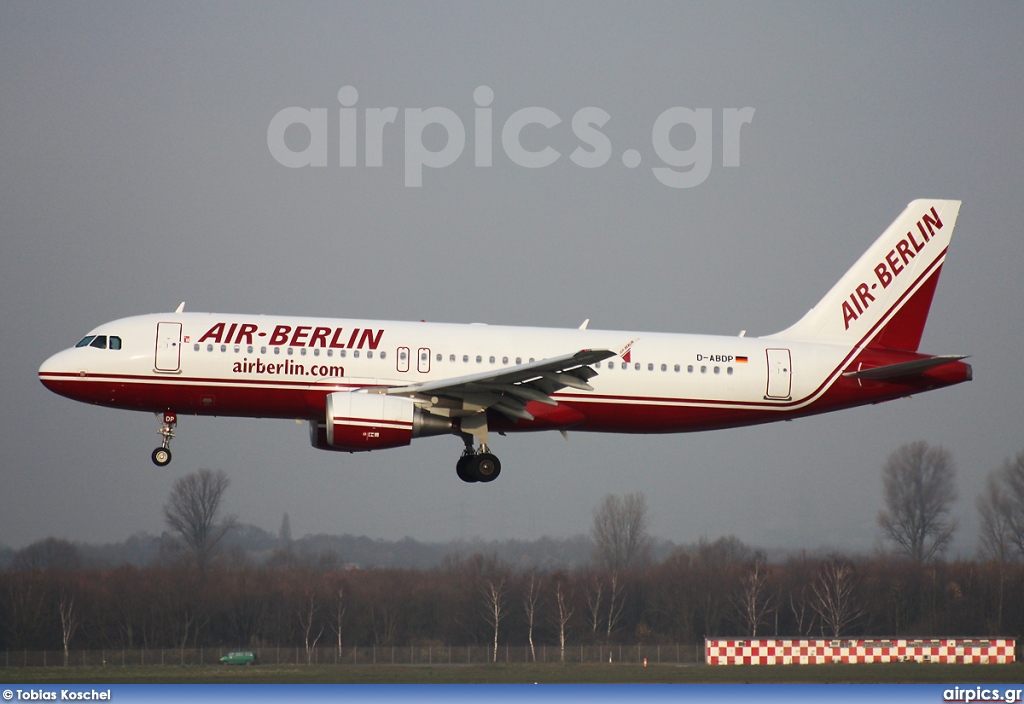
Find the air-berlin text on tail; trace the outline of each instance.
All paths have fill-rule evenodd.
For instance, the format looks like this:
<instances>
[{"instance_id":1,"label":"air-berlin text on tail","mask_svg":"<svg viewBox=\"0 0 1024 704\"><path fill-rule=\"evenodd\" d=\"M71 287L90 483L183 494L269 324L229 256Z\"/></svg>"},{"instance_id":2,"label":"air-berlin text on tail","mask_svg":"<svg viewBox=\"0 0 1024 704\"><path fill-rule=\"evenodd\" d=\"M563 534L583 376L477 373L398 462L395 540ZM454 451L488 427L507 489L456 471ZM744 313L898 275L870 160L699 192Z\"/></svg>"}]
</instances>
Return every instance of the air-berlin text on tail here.
<instances>
[{"instance_id":1,"label":"air-berlin text on tail","mask_svg":"<svg viewBox=\"0 0 1024 704\"><path fill-rule=\"evenodd\" d=\"M384 329L370 329L299 325L276 325L271 332L261 330L258 324L232 322L218 322L203 334L199 339L199 343L243 344L252 345L255 337L269 345L274 346L346 349L363 349L376 350L380 344Z\"/></svg>"},{"instance_id":2,"label":"air-berlin text on tail","mask_svg":"<svg viewBox=\"0 0 1024 704\"><path fill-rule=\"evenodd\" d=\"M916 222L917 237L913 231L907 231L905 238L899 240L896 245L873 269L877 281L870 283L861 282L842 304L842 311L845 329L849 329L851 323L859 319L876 299L871 292L880 286L885 289L905 270L909 262L928 245L934 236L936 230L942 230L943 224L934 207Z\"/></svg>"}]
</instances>

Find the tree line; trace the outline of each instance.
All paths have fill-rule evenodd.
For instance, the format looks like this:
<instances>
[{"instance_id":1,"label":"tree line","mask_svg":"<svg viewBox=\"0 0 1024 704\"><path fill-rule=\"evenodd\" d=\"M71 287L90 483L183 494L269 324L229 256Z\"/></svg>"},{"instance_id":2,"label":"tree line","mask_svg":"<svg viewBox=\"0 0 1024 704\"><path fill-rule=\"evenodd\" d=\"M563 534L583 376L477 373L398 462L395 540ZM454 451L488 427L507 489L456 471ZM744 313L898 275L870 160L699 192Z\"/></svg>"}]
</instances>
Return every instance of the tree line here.
<instances>
[{"instance_id":1,"label":"tree line","mask_svg":"<svg viewBox=\"0 0 1024 704\"><path fill-rule=\"evenodd\" d=\"M1019 634L1024 626L1024 567L994 560L921 563L891 555L863 557L797 555L772 563L735 538L725 537L678 550L661 562L617 570L599 566L547 572L524 571L479 554L449 558L443 566L431 570L379 568L361 570L213 563L202 568L184 560L166 565L69 570L13 569L0 573L0 650L28 650L274 646L310 648L317 646L497 645L563 647L567 644L668 644L697 642L704 636L978 636Z\"/></svg>"},{"instance_id":2,"label":"tree line","mask_svg":"<svg viewBox=\"0 0 1024 704\"><path fill-rule=\"evenodd\" d=\"M229 481L223 473L206 470L178 479L164 508L165 520L179 538L157 565L81 568L69 542L50 539L24 550L0 576L0 650L42 650L228 647L294 647L311 654L316 647L417 646L486 646L497 656L499 646L565 648L570 644L692 644L707 636L853 637L858 636L987 636L1020 634L1024 617L1024 452L993 473L977 505L983 522L977 559L947 562L941 558L955 527L948 514L955 492L955 469L948 451L914 442L892 453L882 472L885 508L877 514L879 528L895 549L870 556L793 554L776 560L730 536L675 549L663 559L654 560L644 495L607 496L594 510L591 534L595 547L590 565L547 570L518 568L486 554L450 555L435 569L347 569L336 562L311 563L292 554L287 517L282 525L280 545L271 559L257 565L242 555L217 550L235 519L217 517Z\"/></svg>"}]
</instances>

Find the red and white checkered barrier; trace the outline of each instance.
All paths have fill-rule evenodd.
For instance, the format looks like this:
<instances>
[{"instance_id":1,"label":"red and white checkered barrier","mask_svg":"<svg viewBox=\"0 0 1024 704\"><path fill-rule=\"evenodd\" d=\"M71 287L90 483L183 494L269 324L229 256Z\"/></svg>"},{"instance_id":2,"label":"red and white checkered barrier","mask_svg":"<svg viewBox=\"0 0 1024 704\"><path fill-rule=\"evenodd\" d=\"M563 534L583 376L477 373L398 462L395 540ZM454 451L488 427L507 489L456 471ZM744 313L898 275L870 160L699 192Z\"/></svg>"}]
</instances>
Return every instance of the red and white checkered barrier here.
<instances>
[{"instance_id":1,"label":"red and white checkered barrier","mask_svg":"<svg viewBox=\"0 0 1024 704\"><path fill-rule=\"evenodd\" d=\"M761 665L899 662L903 661L978 664L1013 663L1015 659L1015 638L983 638L961 639L946 638L896 639L875 638L850 640L836 639L717 639L705 638L706 663L712 665Z\"/></svg>"}]
</instances>

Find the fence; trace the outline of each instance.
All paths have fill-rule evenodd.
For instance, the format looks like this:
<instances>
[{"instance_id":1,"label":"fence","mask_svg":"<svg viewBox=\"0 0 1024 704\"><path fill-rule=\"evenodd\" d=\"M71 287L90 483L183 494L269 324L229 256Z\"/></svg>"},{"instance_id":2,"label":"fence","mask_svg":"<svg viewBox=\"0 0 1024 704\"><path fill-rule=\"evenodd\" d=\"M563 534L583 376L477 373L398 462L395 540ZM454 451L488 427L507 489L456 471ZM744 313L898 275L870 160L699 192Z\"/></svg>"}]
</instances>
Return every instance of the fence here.
<instances>
[{"instance_id":1,"label":"fence","mask_svg":"<svg viewBox=\"0 0 1024 704\"><path fill-rule=\"evenodd\" d=\"M493 646L371 646L343 648L340 654L335 646L314 648L308 655L304 646L265 647L251 648L256 654L258 663L286 665L441 665L484 664L495 662ZM213 665L232 648L207 648L185 648L74 650L69 651L68 665L78 667L122 667L126 666ZM666 645L565 645L564 663L628 663L671 664L704 662L704 643ZM47 667L64 665L64 651L22 651L4 651L2 663L4 667ZM523 664L535 662L528 645L498 645L497 664ZM557 664L563 662L560 647L551 645L535 645L536 663Z\"/></svg>"}]
</instances>

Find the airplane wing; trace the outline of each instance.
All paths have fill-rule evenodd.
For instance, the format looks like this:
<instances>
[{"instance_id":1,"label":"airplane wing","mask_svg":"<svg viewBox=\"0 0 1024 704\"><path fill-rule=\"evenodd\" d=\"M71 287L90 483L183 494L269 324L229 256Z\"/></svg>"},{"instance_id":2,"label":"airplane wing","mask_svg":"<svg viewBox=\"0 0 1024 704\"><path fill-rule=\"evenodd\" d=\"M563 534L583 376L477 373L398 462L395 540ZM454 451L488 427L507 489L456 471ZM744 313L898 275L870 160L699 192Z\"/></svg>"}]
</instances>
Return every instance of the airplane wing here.
<instances>
[{"instance_id":1,"label":"airplane wing","mask_svg":"<svg viewBox=\"0 0 1024 704\"><path fill-rule=\"evenodd\" d=\"M844 377L854 378L875 381L919 375L933 368L966 358L968 355L944 355L922 359L843 373Z\"/></svg>"},{"instance_id":2,"label":"airplane wing","mask_svg":"<svg viewBox=\"0 0 1024 704\"><path fill-rule=\"evenodd\" d=\"M492 409L512 419L532 420L533 416L526 411L527 402L535 401L548 405L558 405L550 395L565 387L589 391L594 389L586 382L598 373L590 366L615 355L614 351L585 349L577 352L533 362L475 374L387 388L383 393L438 403L435 398L459 400L459 409L472 413Z\"/></svg>"}]
</instances>

